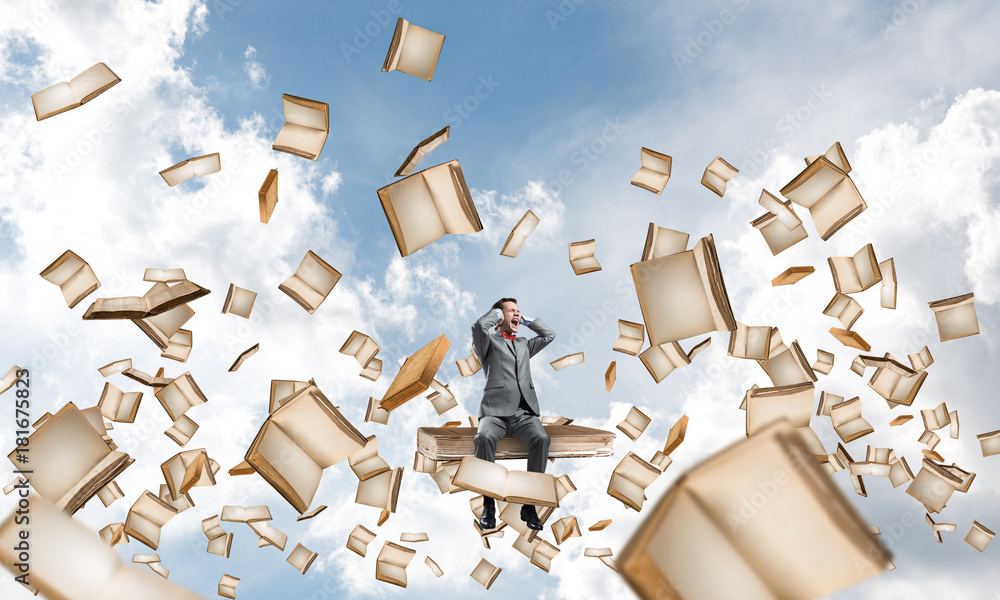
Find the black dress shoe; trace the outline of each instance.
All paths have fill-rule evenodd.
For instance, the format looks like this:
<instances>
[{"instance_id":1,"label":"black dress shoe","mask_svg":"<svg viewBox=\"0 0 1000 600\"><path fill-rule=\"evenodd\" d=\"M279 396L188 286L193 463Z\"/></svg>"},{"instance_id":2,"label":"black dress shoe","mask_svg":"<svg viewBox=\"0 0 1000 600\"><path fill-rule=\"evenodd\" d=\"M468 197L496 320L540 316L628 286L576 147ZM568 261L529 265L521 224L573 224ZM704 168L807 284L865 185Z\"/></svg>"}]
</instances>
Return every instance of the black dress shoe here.
<instances>
[{"instance_id":1,"label":"black dress shoe","mask_svg":"<svg viewBox=\"0 0 1000 600\"><path fill-rule=\"evenodd\" d=\"M526 522L528 528L534 530L543 530L543 525L539 518L533 505L524 505L521 509L521 519Z\"/></svg>"},{"instance_id":2,"label":"black dress shoe","mask_svg":"<svg viewBox=\"0 0 1000 600\"><path fill-rule=\"evenodd\" d=\"M491 503L487 504L484 504L482 516L479 520L479 526L484 530L490 530L496 528L495 508L495 504Z\"/></svg>"}]
</instances>

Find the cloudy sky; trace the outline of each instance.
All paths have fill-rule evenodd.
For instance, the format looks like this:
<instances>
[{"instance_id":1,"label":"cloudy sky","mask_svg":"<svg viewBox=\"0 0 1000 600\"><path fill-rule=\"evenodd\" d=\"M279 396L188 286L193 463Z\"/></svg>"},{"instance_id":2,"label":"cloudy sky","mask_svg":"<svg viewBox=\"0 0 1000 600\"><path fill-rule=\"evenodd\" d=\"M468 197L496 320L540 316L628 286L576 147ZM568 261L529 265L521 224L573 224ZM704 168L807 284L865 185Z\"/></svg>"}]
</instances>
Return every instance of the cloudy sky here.
<instances>
[{"instance_id":1,"label":"cloudy sky","mask_svg":"<svg viewBox=\"0 0 1000 600\"><path fill-rule=\"evenodd\" d=\"M743 391L771 383L756 363L727 357L728 334L720 332L692 364L656 385L638 359L612 351L619 319L642 321L628 265L638 261L649 222L714 240L737 321L779 327L784 341L798 340L810 362L819 348L837 354L834 370L816 388L848 398L858 395L875 433L846 445L856 460L868 445L893 448L917 471L921 456L919 411L946 401L962 422L959 440L943 435L937 452L977 476L969 494L956 494L936 520L958 526L937 545L918 502L884 479L869 477L867 499L856 495L843 472L833 479L870 524L880 526L897 568L832 596L839 599L938 596L1000 598L995 543L982 555L962 540L974 521L999 528L1000 462L982 457L976 434L1000 429L997 327L1000 310L1000 136L1000 6L986 0L810 3L744 0L697 3L572 1L536 3L299 2L292 6L240 0L76 3L3 0L0 31L0 295L0 373L14 364L31 369L34 418L70 402L93 407L105 382L96 367L129 356L140 371L192 374L210 401L188 413L202 427L184 449L203 448L226 470L239 463L266 415L270 379L313 379L362 433L378 435L380 454L393 466L406 467L397 512L380 528L377 509L353 503L356 479L345 463L327 469L315 501L331 507L311 521L295 522L295 511L260 478L219 476L217 486L193 489L195 505L165 526L159 552L172 580L210 598L222 573L242 577L238 598L413 597L487 593L467 575L482 556L504 569L488 593L502 597L587 598L632 594L617 575L582 550L607 546L618 554L643 518L604 493L613 467L629 450L650 459L680 415L690 416L688 435L669 469L646 491L650 507L687 468L744 437ZM477 414L482 377L461 378L454 361L469 356L470 325L500 296L517 296L523 314L544 318L559 336L532 364L543 412L611 431L634 404L653 419L637 442L618 435L614 458L557 460L548 472L569 474L579 490L566 497L556 517L576 515L584 527L611 517L611 528L566 541L547 575L510 547L510 534L486 551L471 527L467 493L441 496L429 476L411 471L417 428ZM879 260L894 257L900 292L896 311L880 308L878 286L854 296L866 310L855 326L877 353L903 358L927 345L935 359L906 426L888 429L895 412L848 368L856 354L826 333L839 322L821 313L834 291L826 257L852 255L870 241ZM402 259L376 196L415 143L447 124L452 135L420 167L459 159L485 229L477 234L448 236ZM764 212L756 203L763 188L775 194L803 168L802 157L823 153L839 140L869 209L824 243L801 208L809 238L775 257L749 222ZM81 322L92 298L145 293L144 268L179 268L213 293L192 303L194 348L185 364L169 360L130 322ZM116 423L112 438L137 461L117 479L126 496L106 508L95 498L75 517L96 529L124 519L135 498L163 482L159 465L180 450L164 434L171 420L147 392L134 425ZM450 385L461 405L440 417L421 396L393 413L388 426L362 422L369 396L381 397L405 357L442 333L452 342L437 379ZM276 527L289 535L287 551L256 547L256 535L238 523L230 559L206 554L200 522L228 505L270 505ZM330 135L317 162L270 150L283 121L282 92L330 103ZM432 82L380 71L397 16L447 36ZM36 123L29 96L100 62L106 62L123 81L82 107ZM326 301L311 316L277 289L311 249L344 275ZM37 274L68 248L89 262L103 285L71 311L57 289ZM941 343L927 302L974 292L981 335ZM419 530L429 533L408 570L408 590L374 581L375 557L384 542ZM630 185L643 146L673 156L672 177L661 196ZM380 343L385 369L377 383L359 377L355 359L337 352L353 329ZM180 160L219 151L223 171L169 188L157 173ZM528 208L542 220L515 260L498 255L509 231ZM594 238L602 271L575 277L566 255L568 243ZM718 155L740 170L721 199L699 183L703 169ZM230 282L259 293L250 320L219 312ZM279 203L268 225L258 222L257 189L271 168L279 169ZM359 522L379 534L363 559L343 547ZM813 265L817 272L793 287L771 288L771 278L793 265ZM320 556L305 576L283 562L299 541ZM831 453L839 440L825 416L811 423ZM547 362L582 350L585 363L556 373ZM226 371L237 355L257 342L261 349L235 374ZM0 427L0 446L13 448L13 414ZM29 598L9 577L2 577L2 597ZM125 561L150 549L135 541L117 548ZM619 379L609 394L602 375L614 359ZM127 392L142 388L118 374L108 380ZM430 555L446 573L438 580L421 562Z\"/></svg>"}]
</instances>

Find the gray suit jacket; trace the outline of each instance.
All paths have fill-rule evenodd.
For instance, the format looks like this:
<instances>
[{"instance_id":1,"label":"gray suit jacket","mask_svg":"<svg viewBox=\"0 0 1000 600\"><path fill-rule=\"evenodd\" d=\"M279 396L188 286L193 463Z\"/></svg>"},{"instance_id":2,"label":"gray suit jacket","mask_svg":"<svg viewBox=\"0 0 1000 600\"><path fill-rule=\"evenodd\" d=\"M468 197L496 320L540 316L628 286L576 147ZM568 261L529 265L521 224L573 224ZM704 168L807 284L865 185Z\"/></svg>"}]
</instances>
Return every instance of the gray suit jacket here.
<instances>
[{"instance_id":1,"label":"gray suit jacket","mask_svg":"<svg viewBox=\"0 0 1000 600\"><path fill-rule=\"evenodd\" d=\"M530 339L518 337L512 342L493 330L499 319L492 308L488 313L479 318L472 327L473 346L482 365L486 381L478 417L493 416L504 417L513 415L519 404L522 395L535 415L541 415L530 371L530 359L555 339L555 333L540 319L536 319L526 326L538 335Z\"/></svg>"}]
</instances>

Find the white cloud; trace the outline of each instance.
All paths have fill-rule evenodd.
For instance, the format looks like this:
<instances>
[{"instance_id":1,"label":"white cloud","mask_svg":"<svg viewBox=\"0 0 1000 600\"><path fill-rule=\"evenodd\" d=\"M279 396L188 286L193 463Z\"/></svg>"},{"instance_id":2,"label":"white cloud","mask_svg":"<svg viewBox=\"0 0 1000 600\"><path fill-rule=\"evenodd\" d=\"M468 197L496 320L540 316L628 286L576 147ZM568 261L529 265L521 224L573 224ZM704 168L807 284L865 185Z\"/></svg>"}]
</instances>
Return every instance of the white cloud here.
<instances>
[{"instance_id":1,"label":"white cloud","mask_svg":"<svg viewBox=\"0 0 1000 600\"><path fill-rule=\"evenodd\" d=\"M322 190L325 195L332 195L339 189L343 182L343 177L341 173L337 171L333 171L323 178L322 183Z\"/></svg>"},{"instance_id":2,"label":"white cloud","mask_svg":"<svg viewBox=\"0 0 1000 600\"><path fill-rule=\"evenodd\" d=\"M257 55L257 50L252 46L248 45L243 54L245 60L244 65L244 69L249 79L252 86L256 89L264 89L269 85L270 77L264 65L255 59Z\"/></svg>"}]
</instances>

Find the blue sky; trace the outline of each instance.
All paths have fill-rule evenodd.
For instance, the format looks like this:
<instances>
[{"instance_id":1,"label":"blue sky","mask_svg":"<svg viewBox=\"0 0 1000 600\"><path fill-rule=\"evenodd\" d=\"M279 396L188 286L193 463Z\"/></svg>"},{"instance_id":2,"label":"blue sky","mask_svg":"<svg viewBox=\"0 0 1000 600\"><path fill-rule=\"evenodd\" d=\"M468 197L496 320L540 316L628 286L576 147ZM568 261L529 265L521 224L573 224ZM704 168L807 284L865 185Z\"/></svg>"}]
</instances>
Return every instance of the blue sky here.
<instances>
[{"instance_id":1,"label":"blue sky","mask_svg":"<svg viewBox=\"0 0 1000 600\"><path fill-rule=\"evenodd\" d=\"M628 266L639 259L648 222L715 239L737 321L779 327L786 342L797 338L811 361L819 348L837 353L835 368L816 388L849 397L859 394L876 434L846 445L856 459L871 445L896 448L916 471L920 458L918 412L944 402L961 413L962 436L940 442L943 456L978 475L969 495L956 495L939 519L958 527L938 546L909 495L874 477L861 499L842 473L833 479L870 523L901 533L887 538L898 568L832 597L885 598L963 591L963 597L1000 597L1000 570L962 540L973 519L997 530L997 459L982 457L974 434L1000 429L995 405L1000 252L997 192L1000 110L999 6L987 1L812 4L776 1L561 3L298 2L291 6L257 2L6 2L0 32L0 164L0 286L3 365L29 363L37 378L37 416L70 402L93 406L105 381L95 368L129 355L143 371L191 372L210 399L189 414L202 428L184 449L204 447L226 470L240 461L266 413L268 380L313 378L362 432L379 436L380 453L391 465L407 467L397 515L376 529L377 510L352 503L356 479L345 464L328 469L316 500L332 507L314 520L297 524L290 506L258 477L221 477L217 486L194 490L196 506L167 525L160 552L172 580L211 598L222 572L242 577L239 598L484 594L506 597L605 597L629 593L616 574L582 552L588 546L622 547L643 518L604 494L612 468L629 449L649 459L682 413L691 417L688 439L647 495L653 504L683 471L744 435L744 415L737 407L747 387L770 383L756 364L726 357L727 334L715 332L711 348L657 386L636 359L611 351L619 319L642 321ZM440 496L428 476L410 471L416 428L477 413L482 377L460 378L453 361L469 356L469 326L497 297L518 296L523 314L545 318L559 338L532 364L543 410L611 431L634 404L654 419L638 442L618 436L614 458L555 462L550 472L568 472L578 487L558 516L577 515L585 525L613 517L614 527L567 542L547 575L510 548L510 536L486 552L468 527L467 495ZM906 430L886 426L894 413L848 367L855 354L826 333L837 322L821 314L833 291L825 258L853 254L870 241L880 260L894 256L900 286L898 310L883 310L873 289L856 296L866 310L856 326L877 352L904 357L927 344L936 358ZM213 294L192 304L195 347L186 365L167 360L129 324L79 321L91 298L69 311L57 290L36 275L68 247L89 261L103 284L93 298L144 293L144 267L180 267ZM420 163L423 168L458 158L485 226L478 234L448 237L401 259L376 196L414 144L448 124L451 138ZM824 243L801 210L810 238L775 258L748 223L764 211L756 204L762 187L775 194L802 169L802 157L825 152L836 141L842 142L869 210ZM76 516L95 529L124 518L137 496L161 483L158 465L180 450L160 433L171 423L149 395L134 425L117 424L112 436L137 462L118 479L126 496L106 509L95 500ZM405 356L443 332L453 343L437 379L450 384L461 405L440 417L419 397L394 413L388 427L362 422L368 397L381 397ZM303 577L275 549L256 549L251 531L238 526L230 560L205 554L200 522L227 504L269 504L277 527L321 555ZM282 92L330 103L331 132L316 163L269 149L281 125ZM447 36L432 82L380 71L397 16ZM36 123L30 93L69 79L99 60L107 63L124 81L81 108ZM310 316L276 289L310 248L345 275L321 308ZM374 555L403 531L427 531L432 541L418 545L407 591L374 581ZM940 343L927 302L974 291L981 335ZM355 360L336 351L355 328L379 341L386 369L377 383L360 378ZM630 185L643 145L674 157L671 180L659 197ZM156 173L183 158L219 151L224 172L168 188ZM516 260L498 256L507 233L529 207L542 219ZM699 184L704 167L718 154L741 170L721 199ZM567 243L594 238L603 271L576 277L567 261ZM269 168L279 168L279 204L269 225L257 223L256 192ZM229 282L259 293L251 320L218 313ZM505 569L488 593L466 576L481 556ZM358 522L380 534L363 560L343 547ZM808 264L818 272L790 289L770 288L769 280L789 266ZM586 363L557 373L544 363L580 350ZM258 341L262 351L235 374L225 372L236 355ZM825 417L811 421L829 452L839 440ZM603 372L616 359L619 379L611 393L604 391ZM446 572L439 581L419 562L430 554ZM3 577L3 596L29 597ZM11 428L0 425L0 445L12 446ZM150 551L133 541L121 556ZM113 382L127 392L137 387L117 375Z\"/></svg>"}]
</instances>

